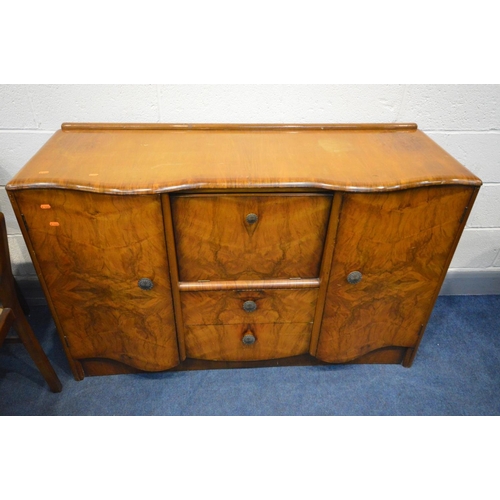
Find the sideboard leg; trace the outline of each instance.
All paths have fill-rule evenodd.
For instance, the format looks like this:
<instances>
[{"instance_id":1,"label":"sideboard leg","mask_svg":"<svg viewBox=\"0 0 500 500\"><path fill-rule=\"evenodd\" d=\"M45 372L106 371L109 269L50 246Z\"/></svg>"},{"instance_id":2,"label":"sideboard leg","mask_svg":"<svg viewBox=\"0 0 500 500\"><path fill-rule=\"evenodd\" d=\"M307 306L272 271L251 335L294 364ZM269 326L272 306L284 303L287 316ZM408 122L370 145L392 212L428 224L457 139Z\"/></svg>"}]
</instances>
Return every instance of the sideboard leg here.
<instances>
[{"instance_id":1,"label":"sideboard leg","mask_svg":"<svg viewBox=\"0 0 500 500\"><path fill-rule=\"evenodd\" d=\"M419 331L417 341L414 347L412 347L408 348L405 356L403 360L402 365L407 368L409 368L412 366L414 359L416 355L425 330L425 326L426 325L422 324Z\"/></svg>"},{"instance_id":2,"label":"sideboard leg","mask_svg":"<svg viewBox=\"0 0 500 500\"><path fill-rule=\"evenodd\" d=\"M402 366L406 368L410 368L412 366L414 358L416 354L417 349L415 348L408 348L406 352L405 356L402 362Z\"/></svg>"}]
</instances>

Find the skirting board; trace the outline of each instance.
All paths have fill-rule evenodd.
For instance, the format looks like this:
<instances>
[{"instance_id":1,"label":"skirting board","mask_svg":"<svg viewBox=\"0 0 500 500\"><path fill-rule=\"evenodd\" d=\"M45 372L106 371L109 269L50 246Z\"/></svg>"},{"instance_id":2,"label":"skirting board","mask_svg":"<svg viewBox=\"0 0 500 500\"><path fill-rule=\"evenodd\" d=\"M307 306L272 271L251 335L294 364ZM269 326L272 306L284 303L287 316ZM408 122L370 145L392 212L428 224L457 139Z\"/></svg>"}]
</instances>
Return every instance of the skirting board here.
<instances>
[{"instance_id":1,"label":"skirting board","mask_svg":"<svg viewBox=\"0 0 500 500\"><path fill-rule=\"evenodd\" d=\"M447 274L442 287L440 291L440 295L500 295L500 267L492 268L480 270L474 269L450 269Z\"/></svg>"},{"instance_id":2,"label":"skirting board","mask_svg":"<svg viewBox=\"0 0 500 500\"><path fill-rule=\"evenodd\" d=\"M442 287L440 291L440 295L500 295L500 267L482 270L466 269L467 270L454 269L448 271ZM34 306L47 304L46 300L38 280L36 276L18 276L16 279L28 304Z\"/></svg>"}]
</instances>

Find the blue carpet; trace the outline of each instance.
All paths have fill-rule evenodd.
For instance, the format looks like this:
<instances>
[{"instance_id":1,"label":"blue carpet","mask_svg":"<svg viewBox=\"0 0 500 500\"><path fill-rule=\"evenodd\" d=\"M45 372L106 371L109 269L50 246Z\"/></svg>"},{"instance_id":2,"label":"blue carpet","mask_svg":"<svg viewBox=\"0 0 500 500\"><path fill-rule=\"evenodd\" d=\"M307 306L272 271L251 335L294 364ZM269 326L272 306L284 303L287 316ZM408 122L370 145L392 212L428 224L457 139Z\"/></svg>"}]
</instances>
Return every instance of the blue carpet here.
<instances>
[{"instance_id":1,"label":"blue carpet","mask_svg":"<svg viewBox=\"0 0 500 500\"><path fill-rule=\"evenodd\" d=\"M18 344L5 345L0 352L0 415L347 415L500 415L500 296L444 296L439 297L412 368L406 369L399 365L358 365L307 367L290 367L158 373L85 378L81 383L73 379L48 309L42 306L32 308L29 320L63 384L62 394L51 393L22 346Z\"/></svg>"}]
</instances>

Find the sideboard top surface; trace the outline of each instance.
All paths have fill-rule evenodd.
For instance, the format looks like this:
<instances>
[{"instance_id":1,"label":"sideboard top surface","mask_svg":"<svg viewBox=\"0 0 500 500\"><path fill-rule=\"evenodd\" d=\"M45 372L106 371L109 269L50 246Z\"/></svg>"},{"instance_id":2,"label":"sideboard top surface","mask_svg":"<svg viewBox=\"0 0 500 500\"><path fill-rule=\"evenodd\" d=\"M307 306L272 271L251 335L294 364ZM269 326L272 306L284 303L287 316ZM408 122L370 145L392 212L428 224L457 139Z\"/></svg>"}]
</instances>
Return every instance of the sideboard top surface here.
<instances>
[{"instance_id":1,"label":"sideboard top surface","mask_svg":"<svg viewBox=\"0 0 500 500\"><path fill-rule=\"evenodd\" d=\"M482 182L413 124L305 125L230 125L116 124L64 124L6 186L10 190L33 188L57 188L116 194L149 194L194 189L266 189L283 188L320 189L359 192L391 191L420 186L457 184L479 186Z\"/></svg>"}]
</instances>

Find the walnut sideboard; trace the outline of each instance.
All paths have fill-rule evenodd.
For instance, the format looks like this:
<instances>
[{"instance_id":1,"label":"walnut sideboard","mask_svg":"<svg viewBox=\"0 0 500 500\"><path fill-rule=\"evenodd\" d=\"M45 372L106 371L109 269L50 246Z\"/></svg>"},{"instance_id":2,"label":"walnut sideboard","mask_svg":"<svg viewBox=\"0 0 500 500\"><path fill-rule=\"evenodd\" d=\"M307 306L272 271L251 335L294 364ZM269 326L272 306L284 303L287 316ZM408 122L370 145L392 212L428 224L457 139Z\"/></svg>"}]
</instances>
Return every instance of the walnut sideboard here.
<instances>
[{"instance_id":1,"label":"walnut sideboard","mask_svg":"<svg viewBox=\"0 0 500 500\"><path fill-rule=\"evenodd\" d=\"M306 125L254 125L84 124L65 123L9 183L7 189L75 378L142 371L327 363L398 363L411 366L450 262L480 186L481 181L412 124Z\"/></svg>"}]
</instances>

